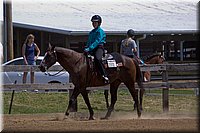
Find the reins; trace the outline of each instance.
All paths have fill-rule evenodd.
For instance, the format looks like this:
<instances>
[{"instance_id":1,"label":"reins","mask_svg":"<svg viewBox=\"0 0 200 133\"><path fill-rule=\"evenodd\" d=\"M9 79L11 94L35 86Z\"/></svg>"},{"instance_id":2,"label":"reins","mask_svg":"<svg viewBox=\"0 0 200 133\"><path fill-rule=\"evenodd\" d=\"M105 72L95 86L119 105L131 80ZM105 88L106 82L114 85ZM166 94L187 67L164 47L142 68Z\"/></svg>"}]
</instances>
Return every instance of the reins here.
<instances>
[{"instance_id":1,"label":"reins","mask_svg":"<svg viewBox=\"0 0 200 133\"><path fill-rule=\"evenodd\" d=\"M58 74L65 69L64 68L60 70L56 73L55 74L52 74L47 71L45 72L45 75L49 75L49 76L60 76L60 75L63 75L64 73ZM53 53L55 54L55 57L57 61L57 55L55 49ZM59 74L59 75L58 75Z\"/></svg>"},{"instance_id":2,"label":"reins","mask_svg":"<svg viewBox=\"0 0 200 133\"><path fill-rule=\"evenodd\" d=\"M54 74L49 73L48 71L45 72L45 75L49 75L49 76L60 76L60 75L63 75L64 73L59 74L60 72L64 70L64 68L58 71L57 73ZM58 74L59 74L59 75Z\"/></svg>"}]
</instances>

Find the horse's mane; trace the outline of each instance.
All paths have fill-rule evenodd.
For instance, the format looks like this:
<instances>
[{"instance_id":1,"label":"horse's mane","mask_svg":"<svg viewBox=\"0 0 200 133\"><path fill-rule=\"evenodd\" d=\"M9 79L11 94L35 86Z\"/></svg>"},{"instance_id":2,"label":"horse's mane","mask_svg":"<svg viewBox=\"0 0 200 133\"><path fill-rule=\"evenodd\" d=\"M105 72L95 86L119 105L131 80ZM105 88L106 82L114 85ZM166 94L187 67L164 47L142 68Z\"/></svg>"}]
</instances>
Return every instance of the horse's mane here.
<instances>
[{"instance_id":1,"label":"horse's mane","mask_svg":"<svg viewBox=\"0 0 200 133\"><path fill-rule=\"evenodd\" d=\"M62 47L57 46L54 48L58 51L66 51L71 52L75 52L77 51L74 51L74 50ZM77 53L78 53L79 52L77 52Z\"/></svg>"},{"instance_id":2,"label":"horse's mane","mask_svg":"<svg viewBox=\"0 0 200 133\"><path fill-rule=\"evenodd\" d=\"M63 53L63 54L72 56L73 57L79 58L84 55L82 54L84 53L80 53L74 50L66 48L60 47L55 47L55 51L60 52L58 53Z\"/></svg>"},{"instance_id":3,"label":"horse's mane","mask_svg":"<svg viewBox=\"0 0 200 133\"><path fill-rule=\"evenodd\" d=\"M158 53L154 53L154 54L147 56L144 58L142 58L146 61L148 61L157 56L158 56L162 55Z\"/></svg>"},{"instance_id":4,"label":"horse's mane","mask_svg":"<svg viewBox=\"0 0 200 133\"><path fill-rule=\"evenodd\" d=\"M83 54L74 50L62 47L59 47L57 46L55 47L56 51L64 51L68 52L72 54L73 52L73 54L77 53L78 54Z\"/></svg>"}]
</instances>

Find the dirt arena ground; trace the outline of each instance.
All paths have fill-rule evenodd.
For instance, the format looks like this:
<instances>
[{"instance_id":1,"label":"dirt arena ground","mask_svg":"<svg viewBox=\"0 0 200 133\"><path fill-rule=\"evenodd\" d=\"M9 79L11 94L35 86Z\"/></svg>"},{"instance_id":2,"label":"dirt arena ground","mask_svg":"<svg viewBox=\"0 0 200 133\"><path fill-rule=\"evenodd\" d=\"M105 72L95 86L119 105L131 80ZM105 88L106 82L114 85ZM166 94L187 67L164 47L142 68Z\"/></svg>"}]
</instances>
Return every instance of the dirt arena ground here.
<instances>
[{"instance_id":1,"label":"dirt arena ground","mask_svg":"<svg viewBox=\"0 0 200 133\"><path fill-rule=\"evenodd\" d=\"M4 115L3 120L4 129L3 132L70 132L74 131L78 132L82 131L91 132L96 131L111 132L116 131L123 132L127 131L140 132L150 132L148 131L157 132L185 132L198 132L199 123L197 115L179 114L143 114L142 118L138 119L136 114L130 113L125 112L125 113L114 112L109 120L100 120L101 117L105 115L101 114L95 114L95 120L91 121L87 120L88 114L86 113L71 113L69 117L64 117L63 114L45 114L23 115Z\"/></svg>"}]
</instances>

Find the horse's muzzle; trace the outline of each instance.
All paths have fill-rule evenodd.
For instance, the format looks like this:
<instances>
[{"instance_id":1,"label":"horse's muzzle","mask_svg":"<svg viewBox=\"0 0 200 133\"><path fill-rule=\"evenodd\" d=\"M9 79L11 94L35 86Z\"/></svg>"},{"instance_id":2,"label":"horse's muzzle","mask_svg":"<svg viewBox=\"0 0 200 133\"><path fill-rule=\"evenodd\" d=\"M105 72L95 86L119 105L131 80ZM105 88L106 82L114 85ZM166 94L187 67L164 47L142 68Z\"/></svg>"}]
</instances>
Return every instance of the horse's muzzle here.
<instances>
[{"instance_id":1,"label":"horse's muzzle","mask_svg":"<svg viewBox=\"0 0 200 133\"><path fill-rule=\"evenodd\" d=\"M39 71L46 72L46 67L44 65L41 65L37 67L41 70Z\"/></svg>"}]
</instances>

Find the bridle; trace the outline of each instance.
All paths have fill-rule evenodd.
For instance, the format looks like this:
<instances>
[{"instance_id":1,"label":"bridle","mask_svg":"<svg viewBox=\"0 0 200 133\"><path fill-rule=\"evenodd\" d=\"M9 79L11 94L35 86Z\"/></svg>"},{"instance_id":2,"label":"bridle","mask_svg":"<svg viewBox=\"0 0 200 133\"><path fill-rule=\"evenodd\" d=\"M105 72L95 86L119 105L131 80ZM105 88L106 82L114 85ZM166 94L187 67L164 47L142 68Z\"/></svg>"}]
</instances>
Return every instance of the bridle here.
<instances>
[{"instance_id":1,"label":"bridle","mask_svg":"<svg viewBox=\"0 0 200 133\"><path fill-rule=\"evenodd\" d=\"M63 75L64 73L59 74L61 72L64 70L64 68L60 70L54 74L52 74L48 72L47 66L44 66L45 69L45 72L44 73L45 73L45 75L49 75L49 76L60 76L60 75ZM57 54L56 54L56 51L54 50L53 53L55 55L55 58L57 62ZM59 74L59 75L58 74Z\"/></svg>"},{"instance_id":2,"label":"bridle","mask_svg":"<svg viewBox=\"0 0 200 133\"><path fill-rule=\"evenodd\" d=\"M57 62L57 55L55 49L53 52L55 56Z\"/></svg>"}]
</instances>

